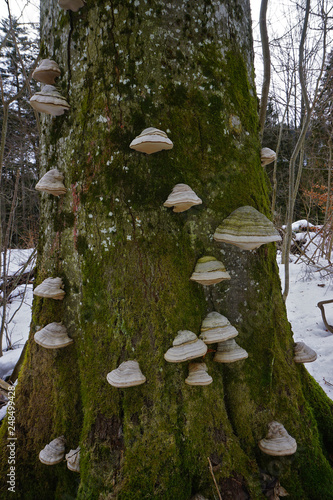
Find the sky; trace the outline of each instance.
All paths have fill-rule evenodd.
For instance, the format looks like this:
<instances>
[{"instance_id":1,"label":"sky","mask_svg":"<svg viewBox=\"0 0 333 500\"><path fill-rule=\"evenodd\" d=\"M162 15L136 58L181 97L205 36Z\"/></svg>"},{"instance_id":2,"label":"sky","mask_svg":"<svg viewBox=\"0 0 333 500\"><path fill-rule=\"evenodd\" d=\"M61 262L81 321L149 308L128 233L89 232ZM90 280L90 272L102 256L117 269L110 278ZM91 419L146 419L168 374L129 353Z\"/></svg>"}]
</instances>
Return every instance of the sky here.
<instances>
[{"instance_id":1,"label":"sky","mask_svg":"<svg viewBox=\"0 0 333 500\"><path fill-rule=\"evenodd\" d=\"M19 17L21 22L26 23L34 23L39 22L39 6L40 0L9 0L10 7L12 16ZM8 17L8 11L7 6L5 0L0 0L0 7L1 17Z\"/></svg>"}]
</instances>

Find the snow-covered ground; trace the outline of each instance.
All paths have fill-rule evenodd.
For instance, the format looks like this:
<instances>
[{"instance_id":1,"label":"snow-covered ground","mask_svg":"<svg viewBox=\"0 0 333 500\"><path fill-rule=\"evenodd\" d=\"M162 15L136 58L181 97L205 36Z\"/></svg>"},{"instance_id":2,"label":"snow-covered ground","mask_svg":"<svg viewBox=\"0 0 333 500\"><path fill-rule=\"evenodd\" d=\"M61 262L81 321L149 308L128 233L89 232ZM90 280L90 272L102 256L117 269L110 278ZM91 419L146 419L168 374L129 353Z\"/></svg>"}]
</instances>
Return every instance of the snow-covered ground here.
<instances>
[{"instance_id":1,"label":"snow-covered ground","mask_svg":"<svg viewBox=\"0 0 333 500\"><path fill-rule=\"evenodd\" d=\"M327 260L319 256L319 252L315 244L321 243L321 235L316 236L316 233L310 232L308 233L297 233L294 238L299 241L305 238L307 242L314 238L314 242L309 244L306 250L307 256L312 257L316 249L317 251L312 264L302 262L297 255L290 255L290 277L289 292L286 303L288 318L292 326L295 342L303 342L314 350L317 354L316 362L306 363L305 365L309 372L321 386L328 396L333 400L333 384L333 369L333 334L327 330L323 322L321 312L316 303L333 299L333 268ZM329 325L333 325L333 303L325 305L326 318ZM278 262L282 287L284 289L284 273L285 267L281 263L281 254L278 254ZM293 229L297 231L297 223L293 224Z\"/></svg>"},{"instance_id":2,"label":"snow-covered ground","mask_svg":"<svg viewBox=\"0 0 333 500\"><path fill-rule=\"evenodd\" d=\"M306 264L295 255L291 255L290 270L290 289L287 301L287 312L294 334L294 340L304 342L317 353L317 361L305 365L309 372L321 386L333 401L333 376L333 334L326 330L317 303L320 301L333 299L333 268L331 277L326 271L320 273L317 267L325 267L330 263L323 258L315 257L316 263L312 265ZM18 360L28 336L31 318L32 290L32 285L18 287L8 307L7 316L11 320L8 326L6 337L3 342L4 353L0 360L0 378L4 379L11 374ZM26 250L11 250L8 274L11 275L17 271L32 253L32 249ZM333 303L325 306L326 316L328 323L333 325ZM282 285L284 281L284 267L281 263L281 256L279 252L277 257ZM315 233L297 233L296 240L313 238ZM306 227L306 221L299 221L293 224L293 231L299 230L301 226ZM306 252L311 257L316 247L311 243ZM0 408L0 421L5 414L6 406ZM321 237L320 233L316 238L318 244Z\"/></svg>"}]
</instances>

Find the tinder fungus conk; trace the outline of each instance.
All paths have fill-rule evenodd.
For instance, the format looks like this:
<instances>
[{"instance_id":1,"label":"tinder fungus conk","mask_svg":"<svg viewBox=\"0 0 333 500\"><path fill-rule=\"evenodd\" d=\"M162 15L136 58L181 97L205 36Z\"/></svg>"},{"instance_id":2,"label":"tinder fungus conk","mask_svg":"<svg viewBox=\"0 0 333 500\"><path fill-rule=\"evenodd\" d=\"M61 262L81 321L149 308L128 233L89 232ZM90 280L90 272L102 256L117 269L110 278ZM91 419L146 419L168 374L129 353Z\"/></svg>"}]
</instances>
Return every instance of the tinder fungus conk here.
<instances>
[{"instance_id":1,"label":"tinder fungus conk","mask_svg":"<svg viewBox=\"0 0 333 500\"><path fill-rule=\"evenodd\" d=\"M276 153L272 150L268 148L263 148L261 151L261 165L264 166L273 162L276 158Z\"/></svg>"},{"instance_id":2,"label":"tinder fungus conk","mask_svg":"<svg viewBox=\"0 0 333 500\"><path fill-rule=\"evenodd\" d=\"M111 385L118 388L125 388L140 385L146 382L146 377L142 373L140 369L138 361L132 360L134 361L127 361L120 364L118 368L114 370L107 374L107 380L109 383Z\"/></svg>"},{"instance_id":3,"label":"tinder fungus conk","mask_svg":"<svg viewBox=\"0 0 333 500\"><path fill-rule=\"evenodd\" d=\"M173 148L173 144L169 138L168 138L166 133L156 128L151 127L142 131L140 135L135 138L130 144L130 148L147 154L151 154L163 150L169 150Z\"/></svg>"},{"instance_id":4,"label":"tinder fungus conk","mask_svg":"<svg viewBox=\"0 0 333 500\"><path fill-rule=\"evenodd\" d=\"M66 328L60 323L53 322L47 325L43 328L34 334L34 338L35 342L45 348L50 349L55 349L65 347L73 343L73 339L68 337Z\"/></svg>"},{"instance_id":5,"label":"tinder fungus conk","mask_svg":"<svg viewBox=\"0 0 333 500\"><path fill-rule=\"evenodd\" d=\"M223 280L227 280L231 279L229 274L226 270L224 264L220 261L219 261L214 257L210 256L206 256L199 259L198 260L193 273L189 280L195 281L203 285L209 285L221 282Z\"/></svg>"},{"instance_id":6,"label":"tinder fungus conk","mask_svg":"<svg viewBox=\"0 0 333 500\"><path fill-rule=\"evenodd\" d=\"M248 352L242 348L238 345L234 339L231 339L223 342L218 343L217 351L214 357L214 362L226 363L230 363L248 358Z\"/></svg>"},{"instance_id":7,"label":"tinder fungus conk","mask_svg":"<svg viewBox=\"0 0 333 500\"><path fill-rule=\"evenodd\" d=\"M44 59L40 61L40 62L38 67L34 70L32 76L35 80L41 82L45 84L51 85L55 84L55 79L60 76L61 72L59 66L55 61L48 59Z\"/></svg>"},{"instance_id":8,"label":"tinder fungus conk","mask_svg":"<svg viewBox=\"0 0 333 500\"><path fill-rule=\"evenodd\" d=\"M171 193L168 198L164 204L164 206L169 208L172 207L174 212L182 212L187 210L193 206L196 205L202 204L202 201L188 185L184 184L178 184L174 186L174 187Z\"/></svg>"},{"instance_id":9,"label":"tinder fungus conk","mask_svg":"<svg viewBox=\"0 0 333 500\"><path fill-rule=\"evenodd\" d=\"M59 6L65 10L70 10L74 12L76 12L85 5L85 2L82 0L59 0Z\"/></svg>"},{"instance_id":10,"label":"tinder fungus conk","mask_svg":"<svg viewBox=\"0 0 333 500\"><path fill-rule=\"evenodd\" d=\"M65 110L71 109L65 98L58 92L54 86L50 85L44 85L41 91L35 93L31 98L29 102L33 108L37 111L55 116L59 116L64 114Z\"/></svg>"},{"instance_id":11,"label":"tinder fungus conk","mask_svg":"<svg viewBox=\"0 0 333 500\"><path fill-rule=\"evenodd\" d=\"M295 453L297 449L297 444L295 439L290 436L286 430L283 425L275 421L268 423L268 428L269 428L267 436L265 439L260 440L258 444L260 449L266 454L274 456L281 456L290 455Z\"/></svg>"},{"instance_id":12,"label":"tinder fungus conk","mask_svg":"<svg viewBox=\"0 0 333 500\"><path fill-rule=\"evenodd\" d=\"M294 362L297 363L302 363L313 362L317 359L317 355L315 351L313 350L303 342L296 342L294 345Z\"/></svg>"},{"instance_id":13,"label":"tinder fungus conk","mask_svg":"<svg viewBox=\"0 0 333 500\"><path fill-rule=\"evenodd\" d=\"M78 447L78 448L74 450L70 450L70 452L64 456L67 462L67 465L68 469L74 472L80 472L80 464L79 466L80 458L80 447Z\"/></svg>"},{"instance_id":14,"label":"tinder fungus conk","mask_svg":"<svg viewBox=\"0 0 333 500\"><path fill-rule=\"evenodd\" d=\"M35 189L39 191L54 195L55 196L59 196L65 194L67 190L64 185L62 181L63 181L64 175L56 169L52 169L44 174L44 175L35 186Z\"/></svg>"},{"instance_id":15,"label":"tinder fungus conk","mask_svg":"<svg viewBox=\"0 0 333 500\"><path fill-rule=\"evenodd\" d=\"M185 381L186 385L197 386L202 386L209 385L213 380L211 376L207 373L208 369L205 363L189 363L189 374Z\"/></svg>"},{"instance_id":16,"label":"tinder fungus conk","mask_svg":"<svg viewBox=\"0 0 333 500\"><path fill-rule=\"evenodd\" d=\"M61 300L65 297L65 292L63 289L64 286L61 278L58 277L54 278L48 278L44 280L41 284L37 286L33 292L34 295L45 298L51 298L57 300Z\"/></svg>"},{"instance_id":17,"label":"tinder fungus conk","mask_svg":"<svg viewBox=\"0 0 333 500\"><path fill-rule=\"evenodd\" d=\"M252 250L259 247L264 244L276 241L281 241L281 237L270 220L254 208L250 206L244 206L237 209L230 214L215 231L214 238L217 241L232 244L244 250Z\"/></svg>"},{"instance_id":18,"label":"tinder fungus conk","mask_svg":"<svg viewBox=\"0 0 333 500\"><path fill-rule=\"evenodd\" d=\"M39 455L39 459L43 464L50 465L54 465L61 462L64 458L65 452L65 440L64 436L60 436L52 441L48 444L40 451Z\"/></svg>"},{"instance_id":19,"label":"tinder fungus conk","mask_svg":"<svg viewBox=\"0 0 333 500\"><path fill-rule=\"evenodd\" d=\"M210 344L218 342L222 342L235 337L238 335L237 329L231 325L228 319L224 316L215 311L209 313L203 321L201 327L201 332L200 337L206 344Z\"/></svg>"},{"instance_id":20,"label":"tinder fungus conk","mask_svg":"<svg viewBox=\"0 0 333 500\"><path fill-rule=\"evenodd\" d=\"M201 340L197 338L196 334L188 330L179 331L173 342L173 347L169 349L164 355L165 361L176 363L185 361L193 359L205 355L207 351L207 347L205 343Z\"/></svg>"}]
</instances>

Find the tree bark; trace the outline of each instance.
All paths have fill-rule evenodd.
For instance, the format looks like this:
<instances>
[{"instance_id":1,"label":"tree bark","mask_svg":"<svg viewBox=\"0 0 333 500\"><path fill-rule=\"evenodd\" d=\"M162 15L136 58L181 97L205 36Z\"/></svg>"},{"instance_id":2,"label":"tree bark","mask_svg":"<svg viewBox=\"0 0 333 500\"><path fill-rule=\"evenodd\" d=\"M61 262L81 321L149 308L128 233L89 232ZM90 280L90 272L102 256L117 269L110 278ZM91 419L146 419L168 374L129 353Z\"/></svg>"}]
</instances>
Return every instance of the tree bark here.
<instances>
[{"instance_id":1,"label":"tree bark","mask_svg":"<svg viewBox=\"0 0 333 500\"><path fill-rule=\"evenodd\" d=\"M42 56L56 59L63 72L58 86L72 107L67 116L41 119L41 174L55 166L64 173L68 193L59 199L43 194L36 285L47 277L62 277L66 293L63 302L35 297L30 337L16 392L16 491L21 498L142 499L149 498L187 500L197 492L209 499L216 499L216 488L209 469L209 460L222 498L263 498L259 471L278 478L292 499L332 499L333 472L326 457L333 449L333 405L303 367L293 363L293 340L282 299L274 243L249 252L213 242L212 234L221 221L239 206L250 205L269 216L268 188L260 161L259 121L254 83L250 10L248 0L175 2L89 1L77 14L61 11L55 2L42 2ZM187 387L188 363L168 364L163 357L179 330L190 330L199 335L202 320L213 309L225 315L239 331L237 342L249 352L249 359L224 366L214 362L211 351L204 358L214 382L206 387ZM257 442L266 435L269 421L279 420L298 442L298 451L292 457L270 457L259 450ZM50 468L38 462L38 451L60 434L66 437L66 452L81 445L80 475L69 471L63 462ZM224 261L232 280L208 287L189 281L197 259L208 254ZM148 156L128 149L132 138L151 125L167 132L175 148ZM128 359L137 359L147 380L146 384L119 390L107 384L106 374ZM38 346L32 338L37 328L61 320L74 340L72 346L52 351ZM162 205L176 183L188 183L204 203L178 215ZM3 479L9 466L4 452L0 463ZM7 448L7 426L1 428L3 450Z\"/></svg>"}]
</instances>

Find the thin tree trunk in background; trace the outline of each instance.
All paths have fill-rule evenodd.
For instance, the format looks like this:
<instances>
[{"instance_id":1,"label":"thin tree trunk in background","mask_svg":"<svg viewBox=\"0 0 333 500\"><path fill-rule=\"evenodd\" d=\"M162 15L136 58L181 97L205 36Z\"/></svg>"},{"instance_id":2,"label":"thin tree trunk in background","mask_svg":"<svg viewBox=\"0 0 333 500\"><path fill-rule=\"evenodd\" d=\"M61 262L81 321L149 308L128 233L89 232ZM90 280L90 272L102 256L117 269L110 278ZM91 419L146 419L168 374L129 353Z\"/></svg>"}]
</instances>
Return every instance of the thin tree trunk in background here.
<instances>
[{"instance_id":1,"label":"thin tree trunk in background","mask_svg":"<svg viewBox=\"0 0 333 500\"><path fill-rule=\"evenodd\" d=\"M264 72L262 90L261 94L260 109L259 117L260 131L260 136L261 142L263 135L265 126L265 122L268 99L269 90L270 84L270 70L271 72L270 63L270 56L269 43L267 31L267 25L266 20L268 0L261 0L260 19L259 18L262 49L263 58L264 66Z\"/></svg>"},{"instance_id":2,"label":"thin tree trunk in background","mask_svg":"<svg viewBox=\"0 0 333 500\"><path fill-rule=\"evenodd\" d=\"M321 68L317 79L312 105L310 105L306 84L306 78L304 64L304 50L310 7L310 0L307 0L301 39L299 49L299 76L302 92L302 96L305 111L301 131L289 162L289 188L288 205L287 220L286 224L287 228L283 249L283 257L282 261L285 267L285 274L283 296L285 302L289 292L289 255L292 237L292 225L295 203L301 176L301 171L299 171L295 184L295 169L297 157L304 146L305 137L309 127L312 113L318 94L318 90L325 64L326 58L326 37L327 15L323 21L323 52ZM303 166L299 161L299 169Z\"/></svg>"}]
</instances>

